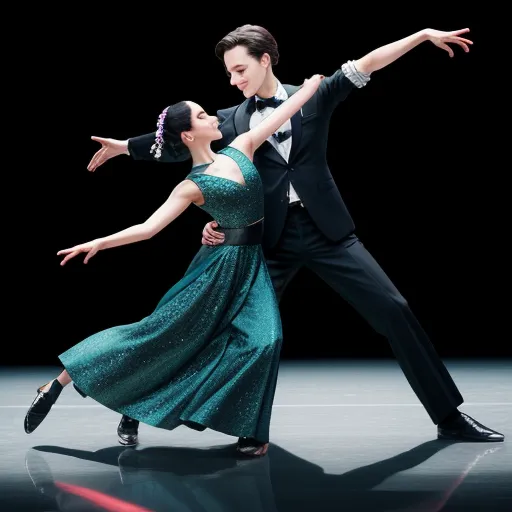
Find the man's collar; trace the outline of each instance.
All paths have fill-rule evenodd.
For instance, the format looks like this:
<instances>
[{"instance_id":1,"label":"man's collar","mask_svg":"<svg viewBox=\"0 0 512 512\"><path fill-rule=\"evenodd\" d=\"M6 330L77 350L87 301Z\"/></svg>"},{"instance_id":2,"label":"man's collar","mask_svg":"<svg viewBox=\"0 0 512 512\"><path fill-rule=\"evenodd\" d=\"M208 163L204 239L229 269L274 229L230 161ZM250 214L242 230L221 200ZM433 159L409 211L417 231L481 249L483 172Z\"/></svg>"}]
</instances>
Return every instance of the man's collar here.
<instances>
[{"instance_id":1,"label":"man's collar","mask_svg":"<svg viewBox=\"0 0 512 512\"><path fill-rule=\"evenodd\" d=\"M273 96L277 99L285 100L288 99L288 95L286 91L280 81L276 78L277 86L276 92ZM265 98L262 98L257 95L255 95L254 100L263 99Z\"/></svg>"}]
</instances>

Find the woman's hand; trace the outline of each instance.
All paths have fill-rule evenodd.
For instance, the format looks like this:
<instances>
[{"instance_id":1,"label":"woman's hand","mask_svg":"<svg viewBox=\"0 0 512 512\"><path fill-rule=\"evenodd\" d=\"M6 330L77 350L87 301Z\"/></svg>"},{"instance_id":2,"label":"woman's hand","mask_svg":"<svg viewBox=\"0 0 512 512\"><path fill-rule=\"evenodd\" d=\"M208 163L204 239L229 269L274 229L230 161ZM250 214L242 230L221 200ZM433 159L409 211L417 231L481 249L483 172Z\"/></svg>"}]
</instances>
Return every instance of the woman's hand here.
<instances>
[{"instance_id":1,"label":"woman's hand","mask_svg":"<svg viewBox=\"0 0 512 512\"><path fill-rule=\"evenodd\" d=\"M102 249L102 242L99 240L93 240L93 241L78 245L67 249L61 250L56 255L66 255L62 261L61 266L65 265L68 261L81 253L86 253L86 256L83 262L85 264L100 250Z\"/></svg>"}]
</instances>

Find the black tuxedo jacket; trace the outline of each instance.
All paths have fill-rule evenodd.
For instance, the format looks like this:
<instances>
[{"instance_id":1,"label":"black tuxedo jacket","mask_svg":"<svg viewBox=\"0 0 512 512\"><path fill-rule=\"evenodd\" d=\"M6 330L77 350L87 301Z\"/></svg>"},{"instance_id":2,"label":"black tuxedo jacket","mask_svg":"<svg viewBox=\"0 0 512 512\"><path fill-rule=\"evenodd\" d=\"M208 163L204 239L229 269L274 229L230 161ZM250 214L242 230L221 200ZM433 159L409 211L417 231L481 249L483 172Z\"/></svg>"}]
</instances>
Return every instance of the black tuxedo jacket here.
<instances>
[{"instance_id":1,"label":"black tuxedo jacket","mask_svg":"<svg viewBox=\"0 0 512 512\"><path fill-rule=\"evenodd\" d=\"M331 240L336 241L348 236L355 228L353 221L331 174L326 158L329 124L332 112L339 103L344 100L355 86L339 68L333 75L325 78L312 98L291 118L292 130L292 146L288 164L267 140L254 154L254 163L260 173L265 193L265 229L263 245L267 248L272 248L278 241L284 225L288 206L288 194L290 181L319 229ZM212 143L212 150L217 151L231 143L237 136L249 130L250 116L253 110L254 96L239 105L218 111L219 125L223 138ZM138 160L153 160L150 149L155 140L155 132L128 139L128 147L131 157ZM191 157L189 153L178 155L164 148L160 161L165 162L183 161ZM289 96L295 93L300 87L282 84Z\"/></svg>"}]
</instances>

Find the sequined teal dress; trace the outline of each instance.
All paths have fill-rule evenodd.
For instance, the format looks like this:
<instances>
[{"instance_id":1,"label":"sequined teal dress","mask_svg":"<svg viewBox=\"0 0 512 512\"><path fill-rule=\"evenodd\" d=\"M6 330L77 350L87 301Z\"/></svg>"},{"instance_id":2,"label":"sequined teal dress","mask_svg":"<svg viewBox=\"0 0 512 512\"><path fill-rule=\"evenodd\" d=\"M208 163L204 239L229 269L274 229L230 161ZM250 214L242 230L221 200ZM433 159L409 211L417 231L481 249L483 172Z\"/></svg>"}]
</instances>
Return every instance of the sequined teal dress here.
<instances>
[{"instance_id":1,"label":"sequined teal dress","mask_svg":"<svg viewBox=\"0 0 512 512\"><path fill-rule=\"evenodd\" d=\"M183 424L200 431L208 428L233 436L254 438L267 443L282 339L282 330L277 301L260 244L202 246L181 280L167 292L150 315L135 323L112 327L92 335L61 354L59 358L76 385L91 398L111 409L153 426L171 430ZM225 178L204 174L208 164L193 167L188 177L201 189L205 201L201 208L210 214L223 228L239 228L251 225L263 217L263 192L259 174L249 159L235 148L228 146L217 153L230 157L237 162L245 181L244 186Z\"/></svg>"}]
</instances>

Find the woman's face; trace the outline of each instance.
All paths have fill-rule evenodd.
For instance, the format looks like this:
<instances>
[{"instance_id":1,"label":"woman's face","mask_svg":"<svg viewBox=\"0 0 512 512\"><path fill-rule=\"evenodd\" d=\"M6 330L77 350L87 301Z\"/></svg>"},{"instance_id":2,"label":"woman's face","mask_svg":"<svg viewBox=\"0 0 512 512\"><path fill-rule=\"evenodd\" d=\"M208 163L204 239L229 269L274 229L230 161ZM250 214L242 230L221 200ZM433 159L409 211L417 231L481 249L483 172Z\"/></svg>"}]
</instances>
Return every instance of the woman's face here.
<instances>
[{"instance_id":1,"label":"woman's face","mask_svg":"<svg viewBox=\"0 0 512 512\"><path fill-rule=\"evenodd\" d=\"M218 128L219 123L217 117L208 115L201 106L193 102L186 101L191 110L191 130L187 132L196 140L202 140L206 141L222 139L222 134Z\"/></svg>"}]
</instances>

